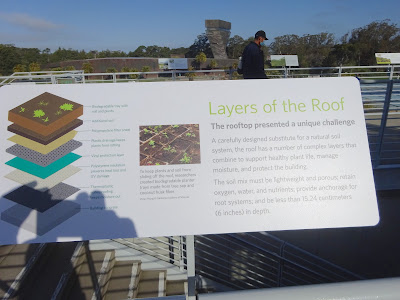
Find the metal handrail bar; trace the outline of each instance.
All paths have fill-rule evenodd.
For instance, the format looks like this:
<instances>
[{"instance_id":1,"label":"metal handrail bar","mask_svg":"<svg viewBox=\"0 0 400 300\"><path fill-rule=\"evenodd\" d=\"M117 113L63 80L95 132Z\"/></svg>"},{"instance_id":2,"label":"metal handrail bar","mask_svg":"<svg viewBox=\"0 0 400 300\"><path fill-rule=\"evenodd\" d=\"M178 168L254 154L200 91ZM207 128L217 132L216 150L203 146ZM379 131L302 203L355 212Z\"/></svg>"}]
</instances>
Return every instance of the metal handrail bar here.
<instances>
[{"instance_id":1,"label":"metal handrail bar","mask_svg":"<svg viewBox=\"0 0 400 300\"><path fill-rule=\"evenodd\" d=\"M262 248L261 250L269 255L273 256L277 259L275 260L278 261L282 258L278 254L266 249ZM241 239L237 237L233 234L226 234L232 237L234 239L241 241L241 242L249 245L253 245L253 244L245 240ZM262 255L261 256L266 259L272 260L271 258L265 255L258 252L258 255ZM235 242L230 240L230 242L239 246L242 246L242 244ZM224 238L222 238L226 240L228 239Z\"/></svg>"},{"instance_id":2,"label":"metal handrail bar","mask_svg":"<svg viewBox=\"0 0 400 300\"><path fill-rule=\"evenodd\" d=\"M236 271L231 269L216 262L203 257L200 255L195 255L200 257L200 259L207 261L213 264L214 265L216 265L223 269L227 269L228 270L232 273L234 273L241 276L242 277L244 277L248 279L254 279L250 277L237 272ZM223 273L217 269L213 269L213 271L217 273L223 274L225 273ZM248 282L242 282L250 286L254 287L256 286ZM255 279L253 280L262 284L262 282ZM197 262L196 263L197 265Z\"/></svg>"},{"instance_id":3,"label":"metal handrail bar","mask_svg":"<svg viewBox=\"0 0 400 300\"><path fill-rule=\"evenodd\" d=\"M234 287L238 289L243 289L243 288L236 284L219 277L216 276L212 274L208 274L207 272L207 276L211 279L215 278L213 279L216 280L221 281L225 284L229 286L229 285ZM210 269L212 268L207 265L205 265L201 263L196 262L196 265L199 265L204 267L208 269ZM254 285L249 285L253 288L254 288ZM202 271L198 272L201 273L198 275L201 275ZM220 272L217 270L218 273L222 273ZM205 273L204 271L203 273ZM243 283L245 283L244 281Z\"/></svg>"},{"instance_id":4,"label":"metal handrail bar","mask_svg":"<svg viewBox=\"0 0 400 300\"><path fill-rule=\"evenodd\" d=\"M277 241L280 241L286 245L298 251L317 259L318 260L324 262L324 263L340 270L352 276L356 277L360 279L364 279L364 277L360 276L359 275L347 270L348 269L343 268L328 261L320 257L314 255L292 244L286 242L274 236L269 234L266 232L259 232L259 234L266 235L267 235L271 238Z\"/></svg>"},{"instance_id":5,"label":"metal handrail bar","mask_svg":"<svg viewBox=\"0 0 400 300\"><path fill-rule=\"evenodd\" d=\"M249 268L240 267L236 265L234 265L235 269L244 271L247 273L245 274L252 273L248 275L244 275L243 273L239 273L238 271L232 270L231 265L230 267L224 266L218 263L213 260L213 264L216 264L232 273L233 272L248 279L253 280L260 283L266 283L256 278L260 278L265 279L271 282L276 283L276 281L264 276L264 275L255 272L248 269ZM212 261L201 255L202 254L210 255L213 259L214 257L221 258L206 251L202 251L201 254L196 254L200 257L200 261L202 258L203 260ZM277 274L271 274L275 276ZM225 274L221 272L220 272L218 273Z\"/></svg>"},{"instance_id":6,"label":"metal handrail bar","mask_svg":"<svg viewBox=\"0 0 400 300\"><path fill-rule=\"evenodd\" d=\"M278 238L277 238L274 236L267 233L266 235L265 232L258 232L256 233L245 233L245 235L252 236L250 237L256 238L260 241L264 243L266 243L273 248L280 251L282 243L286 243L285 242ZM260 234L268 236L268 238L269 238L279 243L279 246L271 243L269 243L263 240L258 239L260 238L255 237L255 234ZM230 235L237 235L235 234L227 234ZM241 235L240 232L239 235Z\"/></svg>"},{"instance_id":7,"label":"metal handrail bar","mask_svg":"<svg viewBox=\"0 0 400 300\"><path fill-rule=\"evenodd\" d=\"M313 277L309 274L297 269L290 266L286 266L285 270L283 271L283 275L294 278L297 282L296 285L300 284L298 283L309 284L320 283L324 283L324 281L318 278ZM306 276L309 277L309 280L306 280ZM297 276L298 272L301 276ZM293 272L288 272L289 269L289 271L291 270ZM292 274L297 273L296 275L296 276ZM282 278L285 278L285 276L282 276Z\"/></svg>"},{"instance_id":8,"label":"metal handrail bar","mask_svg":"<svg viewBox=\"0 0 400 300\"><path fill-rule=\"evenodd\" d=\"M143 240L141 241L149 245L151 245L160 250L162 250L168 253L169 254L176 254L176 253L168 249L167 251L165 248L164 248L157 246L156 247L153 243ZM172 247L176 249L180 249L179 248L171 244L166 243L164 243L170 247ZM142 246L138 246L141 247L149 251L151 251L151 250ZM152 238L154 240L158 242L160 242L159 240ZM137 245L136 243L135 245Z\"/></svg>"},{"instance_id":9,"label":"metal handrail bar","mask_svg":"<svg viewBox=\"0 0 400 300\"><path fill-rule=\"evenodd\" d=\"M279 261L279 256L276 256L276 253L270 251L266 249L264 249L265 251L263 252L267 252L267 253L272 255L276 257L278 257L278 259L274 260L270 257L266 256L263 254L257 253L267 260L269 260L275 263L278 263ZM242 246L242 244L236 242L228 239L226 238L222 235L220 235L219 238L220 238L234 244L238 246ZM215 243L219 245L223 245L225 248L226 246L217 242L213 241ZM230 236L232 234L226 234ZM204 239L204 236L203 237Z\"/></svg>"},{"instance_id":10,"label":"metal handrail bar","mask_svg":"<svg viewBox=\"0 0 400 300\"><path fill-rule=\"evenodd\" d=\"M293 245L286 243L286 245L288 245L293 248L303 253L321 261L344 272L361 279L364 278L347 270L339 266L333 264L323 259L305 251ZM280 257L279 255L275 254L277 256L284 261L288 263L290 263L299 267L300 268L307 270L318 275L316 271L310 270L309 268L299 265L301 264L296 263L285 257ZM246 241L243 242L245 242L261 251L266 251L262 247ZM243 241L241 238L235 237L238 239ZM278 240L280 240L275 237L274 238ZM314 264L310 263L312 264L310 265L316 265ZM321 274L320 274L322 276L326 276Z\"/></svg>"},{"instance_id":11,"label":"metal handrail bar","mask_svg":"<svg viewBox=\"0 0 400 300\"><path fill-rule=\"evenodd\" d=\"M176 259L172 259L171 257L163 255L163 254L156 252L152 250L139 245L131 242L123 238L124 242L121 242L121 241L117 239L113 239L113 241L115 241L119 243L124 244L126 243L131 245L134 246L133 248L143 249L151 253L152 256L164 258L163 260L168 261L172 260L177 263L181 263L181 260ZM157 247L155 247L168 252L170 252L162 248ZM149 244L151 244L150 242Z\"/></svg>"},{"instance_id":12,"label":"metal handrail bar","mask_svg":"<svg viewBox=\"0 0 400 300\"><path fill-rule=\"evenodd\" d=\"M295 254L291 253L289 254L291 255L298 259L308 263L313 266L315 266L320 269L332 274L336 275L342 278L342 279L346 279L347 278L342 275L340 275L331 270L328 269L319 265L312 263L304 258L301 257ZM350 271L346 270L345 270L346 273ZM310 255L310 253L307 253L307 255ZM328 264L332 266L332 264L330 263ZM324 260L320 258L318 258L321 260ZM340 267L335 265L334 265L336 267ZM303 252L305 251L303 250L302 250ZM341 271L343 271L342 269ZM356 275L355 273L354 275Z\"/></svg>"},{"instance_id":13,"label":"metal handrail bar","mask_svg":"<svg viewBox=\"0 0 400 300\"><path fill-rule=\"evenodd\" d=\"M53 74L70 73L82 73L85 71L81 70L72 70L58 71L54 71L48 70L50 71L38 71L20 72L15 72L11 75L10 76L18 75L27 74L29 75L33 73L40 74Z\"/></svg>"},{"instance_id":14,"label":"metal handrail bar","mask_svg":"<svg viewBox=\"0 0 400 300\"><path fill-rule=\"evenodd\" d=\"M284 257L281 257L279 255L275 254L275 256L280 257L280 259L285 262L296 266L301 269L303 269L320 276L330 280L331 279L321 274L318 274L317 272L310 269L292 261ZM249 243L247 244L251 244L254 248L255 247L260 251L266 251L263 248L253 244Z\"/></svg>"},{"instance_id":15,"label":"metal handrail bar","mask_svg":"<svg viewBox=\"0 0 400 300\"><path fill-rule=\"evenodd\" d=\"M164 241L157 238L151 237L149 238L158 242L166 245L170 247L172 247L176 249L179 249L179 247L175 246L175 245ZM179 243L179 241L175 240L172 238L168 236L165 236L165 237L174 241L175 242Z\"/></svg>"},{"instance_id":16,"label":"metal handrail bar","mask_svg":"<svg viewBox=\"0 0 400 300\"><path fill-rule=\"evenodd\" d=\"M291 272L291 276L295 278L299 278L305 282L310 283L312 282L310 281L306 281L304 277L305 276L306 276L315 281L317 281L321 283L325 282L327 280L333 281L333 282L338 280L336 279L343 280L347 280L347 278L340 276L338 276L342 278L337 278L326 276L318 275L318 273L309 273L307 269L302 269L294 268L291 264L287 264L286 266L285 264L285 269L289 269L297 272L303 275L303 277L298 276L294 276ZM286 272L284 269L284 273ZM325 281L323 280L321 279L325 279ZM333 274L336 275L338 274Z\"/></svg>"},{"instance_id":17,"label":"metal handrail bar","mask_svg":"<svg viewBox=\"0 0 400 300\"><path fill-rule=\"evenodd\" d=\"M223 248L232 249L223 243L221 243L215 240L208 238L207 238L204 236L199 236L203 239L205 239L210 241L219 246L222 246ZM242 244L236 242L228 239L221 235L218 235L218 237L222 239L240 247ZM262 257L273 262L274 263L278 263L279 261L279 259L275 259L275 260L262 254L261 255ZM277 268L274 267L270 265L270 267L277 269ZM228 255L228 254L224 252L224 255ZM268 250L265 249L267 253ZM271 254L274 254L272 251ZM260 254L259 252L258 254Z\"/></svg>"},{"instance_id":18,"label":"metal handrail bar","mask_svg":"<svg viewBox=\"0 0 400 300\"><path fill-rule=\"evenodd\" d=\"M227 256L233 258L234 258L234 260L241 263L246 262L245 260L239 259L234 256L220 250L213 248L213 252L214 251L216 251L222 254L226 257ZM262 270L267 273L271 275L277 275L273 273L264 269L263 268L253 264L248 264L250 265L254 268ZM201 245L205 246L209 248L212 248L212 247L208 245L197 240L196 243L203 244ZM204 252L208 254L211 256L221 258L221 257L214 255L206 251ZM267 266L271 268L277 270L277 268L270 265ZM250 270L245 270L256 274L258 274ZM243 256L239 254L236 256L240 256L243 257ZM263 265L268 265L264 263ZM229 247L224 247L227 248Z\"/></svg>"}]
</instances>

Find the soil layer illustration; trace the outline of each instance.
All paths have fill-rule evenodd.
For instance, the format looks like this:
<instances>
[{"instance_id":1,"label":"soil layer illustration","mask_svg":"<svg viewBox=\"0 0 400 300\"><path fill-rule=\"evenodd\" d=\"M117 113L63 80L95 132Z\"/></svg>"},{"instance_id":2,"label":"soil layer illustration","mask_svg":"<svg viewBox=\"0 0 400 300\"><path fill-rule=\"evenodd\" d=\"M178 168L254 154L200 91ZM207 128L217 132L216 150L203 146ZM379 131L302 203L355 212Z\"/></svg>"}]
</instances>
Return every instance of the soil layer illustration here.
<instances>
[{"instance_id":1,"label":"soil layer illustration","mask_svg":"<svg viewBox=\"0 0 400 300\"><path fill-rule=\"evenodd\" d=\"M200 139L199 124L182 124L180 125L163 125L141 126L139 127L140 133L140 166L163 165L192 164L200 164Z\"/></svg>"},{"instance_id":2,"label":"soil layer illustration","mask_svg":"<svg viewBox=\"0 0 400 300\"><path fill-rule=\"evenodd\" d=\"M23 185L3 196L16 204L3 212L0 219L16 226L32 232L38 235L42 235L64 222L80 211L80 205L66 199L80 190L80 189L62 182L81 170L71 164L82 157L72 152L82 146L81 142L73 140L77 133L74 129L82 125L83 121L77 118L83 115L83 106L70 100L46 92L10 110L8 114L8 120L14 123L6 128L15 135L7 139L16 144L5 150L15 157L5 163L16 169L4 177Z\"/></svg>"}]
</instances>

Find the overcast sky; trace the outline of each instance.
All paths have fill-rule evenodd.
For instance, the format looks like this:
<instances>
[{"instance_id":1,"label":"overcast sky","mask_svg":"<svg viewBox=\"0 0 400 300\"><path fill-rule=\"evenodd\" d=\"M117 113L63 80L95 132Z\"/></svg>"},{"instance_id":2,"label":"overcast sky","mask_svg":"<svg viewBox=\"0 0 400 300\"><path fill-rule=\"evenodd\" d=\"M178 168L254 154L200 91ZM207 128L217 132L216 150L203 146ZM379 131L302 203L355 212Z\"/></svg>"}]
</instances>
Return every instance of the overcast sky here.
<instances>
[{"instance_id":1,"label":"overcast sky","mask_svg":"<svg viewBox=\"0 0 400 300\"><path fill-rule=\"evenodd\" d=\"M89 0L73 1L41 0L29 1L13 0L11 1L1 1L0 14L0 44L13 44L18 47L33 47L41 49L49 48L53 51L60 47L81 50L114 50L133 51L140 45L154 45L172 47L189 47L200 33L205 33L205 19L221 19L232 23L231 36L237 35L247 38L253 35L259 29L265 30L270 43L275 37L287 34L303 35L324 32L334 33L337 39L353 29L364 26L372 22L387 19L396 24L400 24L400 0L373 1L369 0L313 0L293 1L289 0L263 1L248 0L244 1L212 0L191 1L187 0L155 1L151 0L95 1Z\"/></svg>"}]
</instances>

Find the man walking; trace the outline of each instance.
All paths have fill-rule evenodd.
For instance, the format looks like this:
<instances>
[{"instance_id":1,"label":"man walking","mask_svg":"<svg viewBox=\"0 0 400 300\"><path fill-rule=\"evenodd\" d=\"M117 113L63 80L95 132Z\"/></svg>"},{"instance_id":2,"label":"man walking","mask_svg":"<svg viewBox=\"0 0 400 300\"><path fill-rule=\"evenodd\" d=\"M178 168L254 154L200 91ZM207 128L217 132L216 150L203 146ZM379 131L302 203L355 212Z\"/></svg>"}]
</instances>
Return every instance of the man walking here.
<instances>
[{"instance_id":1,"label":"man walking","mask_svg":"<svg viewBox=\"0 0 400 300\"><path fill-rule=\"evenodd\" d=\"M261 48L262 44L265 40L268 40L264 31L260 30L255 35L255 39L247 45L243 52L242 57L242 63L243 75L244 79L265 79L267 78L265 74L264 67L264 54Z\"/></svg>"}]
</instances>

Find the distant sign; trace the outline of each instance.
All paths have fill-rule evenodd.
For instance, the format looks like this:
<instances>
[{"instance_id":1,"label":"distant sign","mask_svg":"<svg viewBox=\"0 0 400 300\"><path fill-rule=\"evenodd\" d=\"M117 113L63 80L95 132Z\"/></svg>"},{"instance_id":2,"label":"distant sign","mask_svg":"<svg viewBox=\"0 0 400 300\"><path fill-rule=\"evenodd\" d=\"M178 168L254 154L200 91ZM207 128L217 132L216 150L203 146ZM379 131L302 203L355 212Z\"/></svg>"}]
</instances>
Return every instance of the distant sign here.
<instances>
[{"instance_id":1,"label":"distant sign","mask_svg":"<svg viewBox=\"0 0 400 300\"><path fill-rule=\"evenodd\" d=\"M400 64L400 53L375 53L376 61L377 59L377 64Z\"/></svg>"},{"instance_id":2,"label":"distant sign","mask_svg":"<svg viewBox=\"0 0 400 300\"><path fill-rule=\"evenodd\" d=\"M160 58L158 59L159 69L164 70L171 69L169 70L174 70L184 69L184 70L188 69L188 60L185 58Z\"/></svg>"},{"instance_id":3,"label":"distant sign","mask_svg":"<svg viewBox=\"0 0 400 300\"><path fill-rule=\"evenodd\" d=\"M159 68L160 70L164 70L168 69L168 66L169 58L159 58L158 61Z\"/></svg>"},{"instance_id":4,"label":"distant sign","mask_svg":"<svg viewBox=\"0 0 400 300\"><path fill-rule=\"evenodd\" d=\"M271 55L271 65L274 66L299 66L298 60L298 56L296 55Z\"/></svg>"},{"instance_id":5,"label":"distant sign","mask_svg":"<svg viewBox=\"0 0 400 300\"><path fill-rule=\"evenodd\" d=\"M188 60L185 58L170 58L168 64L168 68L171 69L188 69Z\"/></svg>"}]
</instances>

